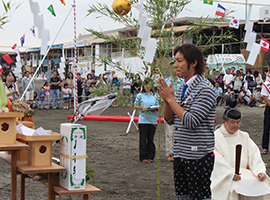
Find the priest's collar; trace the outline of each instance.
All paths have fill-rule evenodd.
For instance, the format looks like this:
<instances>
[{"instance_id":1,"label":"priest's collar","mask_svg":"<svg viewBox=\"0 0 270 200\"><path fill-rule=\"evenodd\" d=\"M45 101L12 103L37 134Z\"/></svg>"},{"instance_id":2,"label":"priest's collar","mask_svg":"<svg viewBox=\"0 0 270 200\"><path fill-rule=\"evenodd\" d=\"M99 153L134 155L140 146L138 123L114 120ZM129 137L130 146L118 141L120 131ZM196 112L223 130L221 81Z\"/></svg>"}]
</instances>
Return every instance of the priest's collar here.
<instances>
[{"instance_id":1,"label":"priest's collar","mask_svg":"<svg viewBox=\"0 0 270 200\"><path fill-rule=\"evenodd\" d=\"M237 135L239 128L235 133L231 134L229 133L225 127L224 124L220 127L220 130L222 133L224 137L234 137Z\"/></svg>"}]
</instances>

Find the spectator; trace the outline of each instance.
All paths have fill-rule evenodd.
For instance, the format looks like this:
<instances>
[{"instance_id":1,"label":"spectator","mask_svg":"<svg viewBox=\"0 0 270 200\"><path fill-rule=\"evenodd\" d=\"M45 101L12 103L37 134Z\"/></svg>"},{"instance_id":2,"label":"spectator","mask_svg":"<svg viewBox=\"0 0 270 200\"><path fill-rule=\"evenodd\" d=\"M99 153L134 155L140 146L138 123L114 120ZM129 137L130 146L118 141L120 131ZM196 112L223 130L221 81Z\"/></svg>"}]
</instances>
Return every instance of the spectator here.
<instances>
[{"instance_id":1,"label":"spectator","mask_svg":"<svg viewBox=\"0 0 270 200\"><path fill-rule=\"evenodd\" d=\"M112 70L111 74L107 79L107 86L110 87L111 87L111 82L115 74L115 72L116 71ZM117 77L117 76L116 75L116 77Z\"/></svg>"},{"instance_id":2,"label":"spectator","mask_svg":"<svg viewBox=\"0 0 270 200\"><path fill-rule=\"evenodd\" d=\"M71 108L73 108L74 100L74 94L73 90L74 88L74 84L73 73L71 72L69 72L67 77L65 81L66 84L68 84L68 88L70 89L70 94Z\"/></svg>"},{"instance_id":3,"label":"spectator","mask_svg":"<svg viewBox=\"0 0 270 200\"><path fill-rule=\"evenodd\" d=\"M242 77L242 86L243 86L245 81L244 80L244 79L246 75L245 76L243 68L240 68L239 70Z\"/></svg>"},{"instance_id":4,"label":"spectator","mask_svg":"<svg viewBox=\"0 0 270 200\"><path fill-rule=\"evenodd\" d=\"M254 77L257 84L257 85L261 86L263 81L262 78L261 73L260 75L258 71L254 71Z\"/></svg>"},{"instance_id":5,"label":"spectator","mask_svg":"<svg viewBox=\"0 0 270 200\"><path fill-rule=\"evenodd\" d=\"M25 100L27 104L31 105L34 98L34 94L35 86L33 81L32 81L25 94ZM30 72L28 71L26 71L25 74L25 76L22 80L22 91L25 91L27 86L30 82L31 80L30 76Z\"/></svg>"},{"instance_id":6,"label":"spectator","mask_svg":"<svg viewBox=\"0 0 270 200\"><path fill-rule=\"evenodd\" d=\"M132 80L129 76L129 72L128 74L126 71L125 76L123 80L123 95L126 96L126 95L129 96L131 95L131 92Z\"/></svg>"},{"instance_id":7,"label":"spectator","mask_svg":"<svg viewBox=\"0 0 270 200\"><path fill-rule=\"evenodd\" d=\"M251 90L249 91L253 92L253 90L256 86L257 84L254 77L251 72L251 70L247 70L246 75L244 79L245 81L245 85L244 83L245 88Z\"/></svg>"},{"instance_id":8,"label":"spectator","mask_svg":"<svg viewBox=\"0 0 270 200\"><path fill-rule=\"evenodd\" d=\"M239 99L242 104L245 105L249 105L252 99L252 95L249 89L247 89L243 86L242 85L240 96L239 94Z\"/></svg>"},{"instance_id":9,"label":"spectator","mask_svg":"<svg viewBox=\"0 0 270 200\"><path fill-rule=\"evenodd\" d=\"M238 97L241 91L242 83L242 78L240 70L238 70L237 69L236 74L234 77L234 91L235 99L238 100Z\"/></svg>"},{"instance_id":10,"label":"spectator","mask_svg":"<svg viewBox=\"0 0 270 200\"><path fill-rule=\"evenodd\" d=\"M215 82L215 92L217 99L217 104L215 105L220 106L221 106L223 98L223 91L221 87L219 87L219 82Z\"/></svg>"},{"instance_id":11,"label":"spectator","mask_svg":"<svg viewBox=\"0 0 270 200\"><path fill-rule=\"evenodd\" d=\"M38 96L36 91L32 92L34 93L34 98L31 105L29 106L34 109L38 108L39 104L39 96Z\"/></svg>"},{"instance_id":12,"label":"spectator","mask_svg":"<svg viewBox=\"0 0 270 200\"><path fill-rule=\"evenodd\" d=\"M45 105L45 99L46 95L45 90L42 86L40 89L39 96L39 109L41 109L41 104L42 106L43 109Z\"/></svg>"},{"instance_id":13,"label":"spectator","mask_svg":"<svg viewBox=\"0 0 270 200\"><path fill-rule=\"evenodd\" d=\"M226 73L223 78L224 87L224 91L227 92L227 87L229 87L233 88L233 84L232 84L234 80L233 76L230 72L230 68L229 67L226 71Z\"/></svg>"},{"instance_id":14,"label":"spectator","mask_svg":"<svg viewBox=\"0 0 270 200\"><path fill-rule=\"evenodd\" d=\"M137 73L135 76L134 83L133 81L134 91L134 97L133 95L134 99L133 101L135 101L137 95L141 90L142 81L139 74Z\"/></svg>"},{"instance_id":15,"label":"spectator","mask_svg":"<svg viewBox=\"0 0 270 200\"><path fill-rule=\"evenodd\" d=\"M235 75L235 67L232 67L231 69L231 73L234 77Z\"/></svg>"},{"instance_id":16,"label":"spectator","mask_svg":"<svg viewBox=\"0 0 270 200\"><path fill-rule=\"evenodd\" d=\"M85 87L83 87L85 91L86 100L88 100L88 98L90 95L90 86L93 81L94 85L95 83L92 79L92 77L90 73L88 73L86 77L86 79L83 83L83 86Z\"/></svg>"},{"instance_id":17,"label":"spectator","mask_svg":"<svg viewBox=\"0 0 270 200\"><path fill-rule=\"evenodd\" d=\"M49 82L46 81L44 84L43 88L44 88L46 96L45 97L45 109L49 109L49 105L50 93L50 87Z\"/></svg>"},{"instance_id":18,"label":"spectator","mask_svg":"<svg viewBox=\"0 0 270 200\"><path fill-rule=\"evenodd\" d=\"M223 79L224 75L221 70L221 73L218 75L214 75L214 79L213 77L214 82L218 82L219 84L219 88L220 86L222 90L224 90L224 86Z\"/></svg>"},{"instance_id":19,"label":"spectator","mask_svg":"<svg viewBox=\"0 0 270 200\"><path fill-rule=\"evenodd\" d=\"M80 73L77 73L77 83L78 97L78 103L81 103L82 101L82 92L83 88L82 90L82 85L84 81L82 78Z\"/></svg>"},{"instance_id":20,"label":"spectator","mask_svg":"<svg viewBox=\"0 0 270 200\"><path fill-rule=\"evenodd\" d=\"M266 81L270 80L270 69L266 69L265 72L266 77L265 81Z\"/></svg>"},{"instance_id":21,"label":"spectator","mask_svg":"<svg viewBox=\"0 0 270 200\"><path fill-rule=\"evenodd\" d=\"M69 109L69 105L68 107L69 102L70 92L71 92L69 88L68 89L68 84L66 83L65 82L64 87L62 90L63 96L64 105L64 109Z\"/></svg>"},{"instance_id":22,"label":"spectator","mask_svg":"<svg viewBox=\"0 0 270 200\"><path fill-rule=\"evenodd\" d=\"M11 102L17 99L18 99L20 94L19 93L15 83L14 82L14 77L15 77L12 71L7 71L4 73L5 79L4 86L6 93L7 96Z\"/></svg>"},{"instance_id":23,"label":"spectator","mask_svg":"<svg viewBox=\"0 0 270 200\"><path fill-rule=\"evenodd\" d=\"M261 94L261 87L262 86L258 85L257 84L256 89L253 94L253 99L255 100L257 108L259 105L260 107L260 105L265 103L264 100L263 96Z\"/></svg>"},{"instance_id":24,"label":"spectator","mask_svg":"<svg viewBox=\"0 0 270 200\"><path fill-rule=\"evenodd\" d=\"M232 88L228 87L227 89L227 93L226 91L225 95L228 95L232 101L234 98L234 91L233 93Z\"/></svg>"},{"instance_id":25,"label":"spectator","mask_svg":"<svg viewBox=\"0 0 270 200\"><path fill-rule=\"evenodd\" d=\"M95 70L91 70L91 80L96 84L98 80L98 78L95 74Z\"/></svg>"},{"instance_id":26,"label":"spectator","mask_svg":"<svg viewBox=\"0 0 270 200\"><path fill-rule=\"evenodd\" d=\"M106 86L106 81L104 77L104 74L99 74L98 83L97 81L97 86L98 88L102 88L102 87Z\"/></svg>"},{"instance_id":27,"label":"spectator","mask_svg":"<svg viewBox=\"0 0 270 200\"><path fill-rule=\"evenodd\" d=\"M112 80L111 81L111 87L116 87L119 91L121 84L116 74L114 74L114 76Z\"/></svg>"},{"instance_id":28,"label":"spectator","mask_svg":"<svg viewBox=\"0 0 270 200\"><path fill-rule=\"evenodd\" d=\"M56 104L56 109L60 109L60 99L59 101L60 86L61 82L57 72L56 70L53 71L53 75L50 79L51 87L50 86L51 90L50 97L49 109L52 109L52 106L54 95L56 100L57 106Z\"/></svg>"}]
</instances>

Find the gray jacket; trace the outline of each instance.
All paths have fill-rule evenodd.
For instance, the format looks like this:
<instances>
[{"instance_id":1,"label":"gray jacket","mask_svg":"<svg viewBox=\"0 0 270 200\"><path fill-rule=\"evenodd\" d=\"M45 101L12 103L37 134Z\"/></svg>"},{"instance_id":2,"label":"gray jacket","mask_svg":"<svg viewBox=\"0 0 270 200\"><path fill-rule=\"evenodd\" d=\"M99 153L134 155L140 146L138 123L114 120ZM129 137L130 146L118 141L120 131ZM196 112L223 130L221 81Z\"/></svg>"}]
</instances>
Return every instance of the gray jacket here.
<instances>
[{"instance_id":1,"label":"gray jacket","mask_svg":"<svg viewBox=\"0 0 270 200\"><path fill-rule=\"evenodd\" d=\"M28 80L25 76L22 80L21 84L22 86L22 87L23 92L26 88L31 79L29 76ZM34 81L32 81L28 89L26 90L29 91L34 91L35 90Z\"/></svg>"}]
</instances>

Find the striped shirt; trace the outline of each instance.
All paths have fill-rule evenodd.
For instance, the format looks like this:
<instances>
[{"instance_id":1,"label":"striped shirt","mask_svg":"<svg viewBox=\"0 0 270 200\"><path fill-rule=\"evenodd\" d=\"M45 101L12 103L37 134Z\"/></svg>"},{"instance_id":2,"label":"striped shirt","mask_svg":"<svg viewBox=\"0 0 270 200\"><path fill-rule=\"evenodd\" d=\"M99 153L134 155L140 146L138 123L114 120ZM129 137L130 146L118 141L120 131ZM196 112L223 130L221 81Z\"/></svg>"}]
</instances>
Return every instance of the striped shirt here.
<instances>
[{"instance_id":1,"label":"striped shirt","mask_svg":"<svg viewBox=\"0 0 270 200\"><path fill-rule=\"evenodd\" d=\"M214 124L216 105L216 97L214 88L210 82L206 79L204 75L198 75L194 80L189 86L182 100L182 90L183 86L180 86L177 92L175 97L181 106L186 110L183 115L183 116L181 121L175 114L173 120L175 128L174 134L173 157L178 157L186 159L199 159L205 156L210 153L214 150Z\"/></svg>"}]
</instances>

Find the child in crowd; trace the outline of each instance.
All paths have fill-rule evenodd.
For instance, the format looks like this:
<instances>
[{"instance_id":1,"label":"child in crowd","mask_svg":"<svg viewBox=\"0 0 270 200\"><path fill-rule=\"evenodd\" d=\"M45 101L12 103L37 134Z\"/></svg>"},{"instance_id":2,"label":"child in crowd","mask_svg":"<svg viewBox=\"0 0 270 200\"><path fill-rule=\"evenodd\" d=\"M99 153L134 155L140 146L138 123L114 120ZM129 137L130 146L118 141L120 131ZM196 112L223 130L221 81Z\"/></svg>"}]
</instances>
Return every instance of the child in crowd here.
<instances>
[{"instance_id":1,"label":"child in crowd","mask_svg":"<svg viewBox=\"0 0 270 200\"><path fill-rule=\"evenodd\" d=\"M36 91L34 91L34 98L30 107L34 109L37 108L38 108L39 102L39 96L38 96Z\"/></svg>"},{"instance_id":2,"label":"child in crowd","mask_svg":"<svg viewBox=\"0 0 270 200\"><path fill-rule=\"evenodd\" d=\"M39 109L41 109L41 104L42 106L43 109L45 104L45 99L46 95L45 90L42 86L40 89L39 98Z\"/></svg>"},{"instance_id":3,"label":"child in crowd","mask_svg":"<svg viewBox=\"0 0 270 200\"><path fill-rule=\"evenodd\" d=\"M45 97L45 108L48 109L49 109L50 94L50 84L47 80L44 84L43 88L44 88L46 96Z\"/></svg>"},{"instance_id":4,"label":"child in crowd","mask_svg":"<svg viewBox=\"0 0 270 200\"><path fill-rule=\"evenodd\" d=\"M71 92L70 88L68 88L68 83L67 85L65 82L64 87L62 90L64 105L64 109L69 109L68 105L69 103L69 96Z\"/></svg>"}]
</instances>

